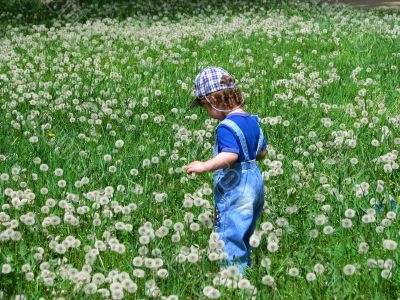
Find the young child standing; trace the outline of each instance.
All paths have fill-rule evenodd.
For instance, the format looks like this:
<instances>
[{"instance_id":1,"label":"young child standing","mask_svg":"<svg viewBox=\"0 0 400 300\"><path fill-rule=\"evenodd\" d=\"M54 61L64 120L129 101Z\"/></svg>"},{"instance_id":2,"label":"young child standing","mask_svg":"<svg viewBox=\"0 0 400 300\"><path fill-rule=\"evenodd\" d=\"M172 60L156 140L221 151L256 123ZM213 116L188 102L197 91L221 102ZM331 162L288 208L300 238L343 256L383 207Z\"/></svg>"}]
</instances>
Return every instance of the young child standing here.
<instances>
[{"instance_id":1,"label":"young child standing","mask_svg":"<svg viewBox=\"0 0 400 300\"><path fill-rule=\"evenodd\" d=\"M218 67L206 67L195 78L196 97L190 107L200 106L206 109L209 116L222 121L217 125L214 149L214 157L206 162L193 161L186 168L186 173L201 173L215 171L214 178L214 195L216 214L214 229L219 235L219 239L224 240L224 250L228 255L227 265L236 265L243 276L246 265L251 265L249 240L255 229L257 220L262 212L264 204L264 188L262 176L256 162L264 157L266 153L266 142L259 124L258 116L249 114L243 110L244 99L240 90L236 87L234 78L225 69Z\"/></svg>"}]
</instances>

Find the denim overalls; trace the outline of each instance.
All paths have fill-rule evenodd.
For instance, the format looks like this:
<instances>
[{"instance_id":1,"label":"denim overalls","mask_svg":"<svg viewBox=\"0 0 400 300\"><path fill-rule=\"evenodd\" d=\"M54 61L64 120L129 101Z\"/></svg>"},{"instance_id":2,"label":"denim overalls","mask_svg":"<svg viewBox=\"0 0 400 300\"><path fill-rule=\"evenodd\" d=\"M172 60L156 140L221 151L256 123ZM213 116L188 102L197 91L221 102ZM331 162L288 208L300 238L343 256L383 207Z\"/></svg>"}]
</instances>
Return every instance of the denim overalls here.
<instances>
[{"instance_id":1,"label":"denim overalls","mask_svg":"<svg viewBox=\"0 0 400 300\"><path fill-rule=\"evenodd\" d=\"M215 171L214 180L214 195L216 214L214 226L214 230L219 234L219 239L225 242L224 250L228 255L227 265L236 265L242 275L246 266L251 264L249 239L255 229L257 220L262 212L264 204L264 188L262 176L255 159L250 160L245 136L237 124L231 120L226 118L219 125L223 124L229 127L238 137L245 157L245 161L235 163L227 168L219 169ZM260 135L256 153L258 154L262 146L263 138L263 134L260 127ZM215 139L214 148L214 157L218 154L217 142ZM253 115L257 120L259 122L258 116Z\"/></svg>"}]
</instances>

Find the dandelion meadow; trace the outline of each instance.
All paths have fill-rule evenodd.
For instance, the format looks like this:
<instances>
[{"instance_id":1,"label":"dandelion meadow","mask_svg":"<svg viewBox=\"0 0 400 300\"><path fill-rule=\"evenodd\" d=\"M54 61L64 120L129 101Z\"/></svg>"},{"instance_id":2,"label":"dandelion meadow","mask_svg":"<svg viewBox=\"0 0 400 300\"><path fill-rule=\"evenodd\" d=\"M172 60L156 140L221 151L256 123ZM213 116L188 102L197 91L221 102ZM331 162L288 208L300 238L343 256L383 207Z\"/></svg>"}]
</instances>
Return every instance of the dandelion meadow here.
<instances>
[{"instance_id":1,"label":"dandelion meadow","mask_svg":"<svg viewBox=\"0 0 400 300\"><path fill-rule=\"evenodd\" d=\"M400 295L399 207L400 93L400 12L364 10L310 1L207 1L189 2L179 1L86 2L58 16L46 19L9 10L0 12L0 299L306 299L398 299ZM204 111L187 109L193 97L195 75L204 67L216 65L229 70L245 96L246 111L258 115L268 144L266 157L259 164L265 184L265 207L251 240L253 264L241 278L235 267L220 270L217 261L227 259L222 244L214 230L213 173L187 175L183 168L193 160L206 160L211 157L217 120L209 118Z\"/></svg>"}]
</instances>

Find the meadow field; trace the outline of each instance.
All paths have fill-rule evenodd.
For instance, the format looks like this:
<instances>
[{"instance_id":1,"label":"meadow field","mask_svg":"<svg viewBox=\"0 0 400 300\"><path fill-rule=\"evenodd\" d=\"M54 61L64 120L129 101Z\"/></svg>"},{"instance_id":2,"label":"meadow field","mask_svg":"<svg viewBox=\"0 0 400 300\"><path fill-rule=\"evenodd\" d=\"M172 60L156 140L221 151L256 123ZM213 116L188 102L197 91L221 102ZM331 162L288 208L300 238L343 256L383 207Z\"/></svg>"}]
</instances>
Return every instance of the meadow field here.
<instances>
[{"instance_id":1,"label":"meadow field","mask_svg":"<svg viewBox=\"0 0 400 300\"><path fill-rule=\"evenodd\" d=\"M361 10L315 1L141 1L89 2L47 18L0 9L0 299L400 299L399 207L400 203L400 12ZM258 163L265 183L265 205L255 233L251 238L253 264L242 279L235 268L220 270L218 262L226 257L222 244L214 232L213 174L187 175L183 168L191 161L211 159L217 121L209 118L204 110L187 108L194 96L194 80L197 73L205 66L221 66L232 74L245 97L245 111L259 116L268 145L266 158Z\"/></svg>"}]
</instances>

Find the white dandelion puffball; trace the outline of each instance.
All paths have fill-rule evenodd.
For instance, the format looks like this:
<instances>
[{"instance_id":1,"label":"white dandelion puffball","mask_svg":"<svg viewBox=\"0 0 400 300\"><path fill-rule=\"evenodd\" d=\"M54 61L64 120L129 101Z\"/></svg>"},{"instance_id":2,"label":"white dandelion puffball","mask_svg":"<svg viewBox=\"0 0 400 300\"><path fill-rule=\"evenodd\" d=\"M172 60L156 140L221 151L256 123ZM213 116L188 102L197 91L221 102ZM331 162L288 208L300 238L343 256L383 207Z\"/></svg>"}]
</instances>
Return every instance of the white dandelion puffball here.
<instances>
[{"instance_id":1,"label":"white dandelion puffball","mask_svg":"<svg viewBox=\"0 0 400 300\"><path fill-rule=\"evenodd\" d=\"M381 272L381 277L385 279L388 279L392 277L392 271L388 269L383 269Z\"/></svg>"},{"instance_id":2,"label":"white dandelion puffball","mask_svg":"<svg viewBox=\"0 0 400 300\"><path fill-rule=\"evenodd\" d=\"M134 266L138 267L142 266L144 261L142 257L138 256L138 257L133 258L132 263Z\"/></svg>"},{"instance_id":3,"label":"white dandelion puffball","mask_svg":"<svg viewBox=\"0 0 400 300\"><path fill-rule=\"evenodd\" d=\"M349 276L354 274L356 270L356 267L352 264L348 264L344 266L343 269L344 274Z\"/></svg>"},{"instance_id":4,"label":"white dandelion puffball","mask_svg":"<svg viewBox=\"0 0 400 300\"><path fill-rule=\"evenodd\" d=\"M115 143L115 147L118 148L122 148L124 144L124 141L122 140L117 140Z\"/></svg>"},{"instance_id":5,"label":"white dandelion puffball","mask_svg":"<svg viewBox=\"0 0 400 300\"><path fill-rule=\"evenodd\" d=\"M11 272L12 270L12 268L10 264L3 264L2 266L1 273L3 274L7 274Z\"/></svg>"},{"instance_id":6,"label":"white dandelion puffball","mask_svg":"<svg viewBox=\"0 0 400 300\"><path fill-rule=\"evenodd\" d=\"M235 266L229 266L226 270L226 272L228 276L229 277L234 278L239 276L240 274L239 269Z\"/></svg>"},{"instance_id":7,"label":"white dandelion puffball","mask_svg":"<svg viewBox=\"0 0 400 300\"><path fill-rule=\"evenodd\" d=\"M134 269L133 272L132 271L134 277L139 278L144 278L145 274L145 271L141 269Z\"/></svg>"},{"instance_id":8,"label":"white dandelion puffball","mask_svg":"<svg viewBox=\"0 0 400 300\"><path fill-rule=\"evenodd\" d=\"M396 218L396 213L392 211L389 211L386 216L387 216L388 219L393 220Z\"/></svg>"},{"instance_id":9,"label":"white dandelion puffball","mask_svg":"<svg viewBox=\"0 0 400 300\"><path fill-rule=\"evenodd\" d=\"M316 277L315 273L310 272L306 274L306 280L310 282L315 280L316 278Z\"/></svg>"},{"instance_id":10,"label":"white dandelion puffball","mask_svg":"<svg viewBox=\"0 0 400 300\"><path fill-rule=\"evenodd\" d=\"M347 218L353 218L355 215L355 211L352 209L347 209L345 212L346 219Z\"/></svg>"},{"instance_id":11,"label":"white dandelion puffball","mask_svg":"<svg viewBox=\"0 0 400 300\"><path fill-rule=\"evenodd\" d=\"M207 298L212 299L218 299L220 296L220 291L211 286L207 286L203 289L203 293Z\"/></svg>"},{"instance_id":12,"label":"white dandelion puffball","mask_svg":"<svg viewBox=\"0 0 400 300\"><path fill-rule=\"evenodd\" d=\"M261 261L261 265L265 268L269 268L271 265L271 259L267 258L269 257L264 257Z\"/></svg>"},{"instance_id":13,"label":"white dandelion puffball","mask_svg":"<svg viewBox=\"0 0 400 300\"><path fill-rule=\"evenodd\" d=\"M288 272L289 275L293 277L295 277L299 275L299 270L297 268L293 267L294 268L290 268Z\"/></svg>"},{"instance_id":14,"label":"white dandelion puffball","mask_svg":"<svg viewBox=\"0 0 400 300\"><path fill-rule=\"evenodd\" d=\"M212 252L208 254L208 258L210 261L214 261L218 260L219 257L218 253L214 252Z\"/></svg>"},{"instance_id":15,"label":"white dandelion puffball","mask_svg":"<svg viewBox=\"0 0 400 300\"><path fill-rule=\"evenodd\" d=\"M320 263L318 263L314 266L313 270L314 268L315 273L320 274L321 274L325 271L325 267Z\"/></svg>"},{"instance_id":16,"label":"white dandelion puffball","mask_svg":"<svg viewBox=\"0 0 400 300\"><path fill-rule=\"evenodd\" d=\"M318 230L314 229L313 229L309 231L309 236L312 238L317 238L319 234Z\"/></svg>"},{"instance_id":17,"label":"white dandelion puffball","mask_svg":"<svg viewBox=\"0 0 400 300\"><path fill-rule=\"evenodd\" d=\"M269 275L266 275L262 277L262 283L266 285L271 287L274 286L274 279L273 277Z\"/></svg>"},{"instance_id":18,"label":"white dandelion puffball","mask_svg":"<svg viewBox=\"0 0 400 300\"><path fill-rule=\"evenodd\" d=\"M272 242L270 243L268 243L267 248L269 252L274 252L278 251L279 248L278 243Z\"/></svg>"},{"instance_id":19,"label":"white dandelion puffball","mask_svg":"<svg viewBox=\"0 0 400 300\"><path fill-rule=\"evenodd\" d=\"M361 242L359 245L359 253L364 253L368 252L369 248L369 247L368 243L364 242Z\"/></svg>"},{"instance_id":20,"label":"white dandelion puffball","mask_svg":"<svg viewBox=\"0 0 400 300\"><path fill-rule=\"evenodd\" d=\"M260 238L256 235L253 234L250 238L249 244L250 242L251 247L254 247L255 248L259 246L260 242Z\"/></svg>"},{"instance_id":21,"label":"white dandelion puffball","mask_svg":"<svg viewBox=\"0 0 400 300\"><path fill-rule=\"evenodd\" d=\"M332 226L328 225L329 226L325 226L323 229L324 234L328 235L334 233L335 230Z\"/></svg>"},{"instance_id":22,"label":"white dandelion puffball","mask_svg":"<svg viewBox=\"0 0 400 300\"><path fill-rule=\"evenodd\" d=\"M37 136L32 136L29 138L29 142L32 143L37 143L39 139Z\"/></svg>"},{"instance_id":23,"label":"white dandelion puffball","mask_svg":"<svg viewBox=\"0 0 400 300\"><path fill-rule=\"evenodd\" d=\"M243 278L239 280L238 284L238 288L241 289L249 289L251 286L251 284L249 280L244 278Z\"/></svg>"},{"instance_id":24,"label":"white dandelion puffball","mask_svg":"<svg viewBox=\"0 0 400 300\"><path fill-rule=\"evenodd\" d=\"M169 274L169 272L165 269L160 269L157 271L157 275L161 278L167 278Z\"/></svg>"},{"instance_id":25,"label":"white dandelion puffball","mask_svg":"<svg viewBox=\"0 0 400 300\"><path fill-rule=\"evenodd\" d=\"M383 247L388 250L396 250L397 248L397 242L394 241L389 239L385 239L387 240L383 240Z\"/></svg>"},{"instance_id":26,"label":"white dandelion puffball","mask_svg":"<svg viewBox=\"0 0 400 300\"><path fill-rule=\"evenodd\" d=\"M342 219L341 224L343 228L352 228L353 225L351 219L350 219L344 218L346 219Z\"/></svg>"}]
</instances>

